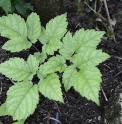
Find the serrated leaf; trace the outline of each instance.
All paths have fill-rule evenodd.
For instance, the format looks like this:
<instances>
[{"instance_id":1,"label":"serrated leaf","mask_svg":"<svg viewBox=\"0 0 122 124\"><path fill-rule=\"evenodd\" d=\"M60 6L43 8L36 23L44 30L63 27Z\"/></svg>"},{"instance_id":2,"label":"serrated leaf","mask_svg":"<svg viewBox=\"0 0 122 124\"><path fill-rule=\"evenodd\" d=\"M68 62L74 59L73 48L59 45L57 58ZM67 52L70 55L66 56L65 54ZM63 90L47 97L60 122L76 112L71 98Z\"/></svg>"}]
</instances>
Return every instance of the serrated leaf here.
<instances>
[{"instance_id":1,"label":"serrated leaf","mask_svg":"<svg viewBox=\"0 0 122 124\"><path fill-rule=\"evenodd\" d=\"M47 61L49 62L44 63L44 74L47 74L58 71L60 72L64 71L66 67L65 60L62 56L58 55L53 57L52 57Z\"/></svg>"},{"instance_id":2,"label":"serrated leaf","mask_svg":"<svg viewBox=\"0 0 122 124\"><path fill-rule=\"evenodd\" d=\"M41 33L38 39L39 39L39 41L43 44L49 43L47 42L49 41L47 35L46 37L46 32L45 28L41 26Z\"/></svg>"},{"instance_id":3,"label":"serrated leaf","mask_svg":"<svg viewBox=\"0 0 122 124\"><path fill-rule=\"evenodd\" d=\"M26 39L27 35L27 29L26 24L23 18L22 19L19 15L15 14L8 14L8 16L4 16L0 17L0 30L1 36L2 36L6 37L10 39L20 36L18 37L22 37Z\"/></svg>"},{"instance_id":4,"label":"serrated leaf","mask_svg":"<svg viewBox=\"0 0 122 124\"><path fill-rule=\"evenodd\" d=\"M41 52L42 53L38 52L35 52L34 54L34 58L35 56L36 58L39 62L40 64L44 62L47 57L47 55L45 53Z\"/></svg>"},{"instance_id":5,"label":"serrated leaf","mask_svg":"<svg viewBox=\"0 0 122 124\"><path fill-rule=\"evenodd\" d=\"M25 120L21 120L13 123L11 124L24 124Z\"/></svg>"},{"instance_id":6,"label":"serrated leaf","mask_svg":"<svg viewBox=\"0 0 122 124\"><path fill-rule=\"evenodd\" d=\"M31 13L28 17L26 22L28 31L28 37L32 43L35 43L39 37L40 35L41 29L40 25L40 21L39 16L35 13Z\"/></svg>"},{"instance_id":7,"label":"serrated leaf","mask_svg":"<svg viewBox=\"0 0 122 124\"><path fill-rule=\"evenodd\" d=\"M10 88L7 93L6 108L9 114L10 115L12 116L14 120L18 120L19 121L23 119L24 120L29 116L30 116L31 113L32 115L39 101L38 87L39 86L35 85L34 86L28 82L18 82L20 83L16 83L14 86L10 87Z\"/></svg>"},{"instance_id":8,"label":"serrated leaf","mask_svg":"<svg viewBox=\"0 0 122 124\"><path fill-rule=\"evenodd\" d=\"M80 71L76 73L75 74L73 77L73 83L75 90L79 92L81 96L82 95L84 97L85 97L89 100L90 100L94 101L98 106L99 104L99 96L100 84L102 80L101 78L101 74L99 70L99 69L96 68L98 67L87 67L85 68Z\"/></svg>"},{"instance_id":9,"label":"serrated leaf","mask_svg":"<svg viewBox=\"0 0 122 124\"><path fill-rule=\"evenodd\" d=\"M36 59L36 58L31 55L30 55L27 61L27 62L23 60L25 59L19 58L11 58L7 61L4 61L6 62L0 64L0 72L10 78L11 78L16 81L20 81L24 80L25 81L30 80L32 79L34 74L35 74L38 69L38 65L39 63Z\"/></svg>"},{"instance_id":10,"label":"serrated leaf","mask_svg":"<svg viewBox=\"0 0 122 124\"><path fill-rule=\"evenodd\" d=\"M58 16L53 19L52 19L47 23L46 28L46 34L48 37L48 39L50 39L54 37L58 37L56 38L61 39L63 37L67 30L66 27L67 29L68 22L66 22L66 14L61 14L63 15Z\"/></svg>"},{"instance_id":11,"label":"serrated leaf","mask_svg":"<svg viewBox=\"0 0 122 124\"><path fill-rule=\"evenodd\" d=\"M40 80L41 81L48 75L44 73L44 65L40 65L38 72L37 70L37 75Z\"/></svg>"},{"instance_id":12,"label":"serrated leaf","mask_svg":"<svg viewBox=\"0 0 122 124\"><path fill-rule=\"evenodd\" d=\"M72 36L70 32L69 31L63 39L63 43L62 47L59 51L62 56L66 59L70 59L72 55L74 52L72 38L73 40Z\"/></svg>"},{"instance_id":13,"label":"serrated leaf","mask_svg":"<svg viewBox=\"0 0 122 124\"><path fill-rule=\"evenodd\" d=\"M85 50L81 52L79 52L76 54L71 58L71 63L72 61L75 65L77 67L81 69L88 66L96 66L103 62L104 61L111 56L109 56L109 55L103 52L101 51L103 50L86 49L88 50Z\"/></svg>"},{"instance_id":14,"label":"serrated leaf","mask_svg":"<svg viewBox=\"0 0 122 124\"><path fill-rule=\"evenodd\" d=\"M7 115L8 115L6 108L6 103L3 103L0 107L0 116Z\"/></svg>"},{"instance_id":15,"label":"serrated leaf","mask_svg":"<svg viewBox=\"0 0 122 124\"><path fill-rule=\"evenodd\" d=\"M95 31L94 29L88 30L87 30L82 29L78 30L75 34L73 38L73 44L75 52L82 51L86 49L90 49L88 48L92 49L90 48L96 49L96 46L99 44L100 40L104 34L106 32L100 31Z\"/></svg>"},{"instance_id":16,"label":"serrated leaf","mask_svg":"<svg viewBox=\"0 0 122 124\"><path fill-rule=\"evenodd\" d=\"M77 74L77 71L75 67L73 66L68 66L65 70L63 74L63 82L61 82L65 85L64 86L66 93L73 85L73 78L75 74L76 72Z\"/></svg>"},{"instance_id":17,"label":"serrated leaf","mask_svg":"<svg viewBox=\"0 0 122 124\"><path fill-rule=\"evenodd\" d=\"M64 102L62 97L61 86L60 81L58 77L58 75L57 75L53 73L49 75L45 78L47 79L44 79L44 80L40 82L39 86L39 90L41 93L42 94L46 97L50 99L62 102Z\"/></svg>"},{"instance_id":18,"label":"serrated leaf","mask_svg":"<svg viewBox=\"0 0 122 124\"><path fill-rule=\"evenodd\" d=\"M44 44L42 48L42 50L43 52L48 54L49 55L53 55L54 53L54 51L56 51L62 47L62 42L58 39L55 37L53 37L53 40L52 38L48 44Z\"/></svg>"},{"instance_id":19,"label":"serrated leaf","mask_svg":"<svg viewBox=\"0 0 122 124\"><path fill-rule=\"evenodd\" d=\"M13 52L17 52L28 49L29 48L33 45L32 44L22 37L16 37L11 40L9 40L2 46L2 50L3 49Z\"/></svg>"}]
</instances>

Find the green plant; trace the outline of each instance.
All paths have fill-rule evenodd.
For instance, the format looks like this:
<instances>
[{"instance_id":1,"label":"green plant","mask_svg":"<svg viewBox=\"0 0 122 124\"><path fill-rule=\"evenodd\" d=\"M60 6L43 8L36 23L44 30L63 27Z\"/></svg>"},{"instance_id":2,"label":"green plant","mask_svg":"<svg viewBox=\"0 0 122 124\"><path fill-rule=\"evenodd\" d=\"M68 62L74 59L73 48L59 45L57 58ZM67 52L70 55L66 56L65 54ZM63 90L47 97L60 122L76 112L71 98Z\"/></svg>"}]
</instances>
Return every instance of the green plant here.
<instances>
[{"instance_id":1,"label":"green plant","mask_svg":"<svg viewBox=\"0 0 122 124\"><path fill-rule=\"evenodd\" d=\"M27 16L27 15L26 11L29 10L33 10L33 6L29 4L31 3L26 3L22 0L0 0L0 7L4 10L6 14L10 13L14 13L15 11L15 10L20 14L25 17Z\"/></svg>"},{"instance_id":2,"label":"green plant","mask_svg":"<svg viewBox=\"0 0 122 124\"><path fill-rule=\"evenodd\" d=\"M0 30L1 36L7 37L9 39L2 47L3 49L8 50L12 52L18 52L23 50L28 49L35 43L39 40L43 46L42 47L42 52L37 52L33 55L29 55L27 61L21 58L11 58L3 63L0 64L0 72L10 78L15 82L13 86L10 87L7 93L7 98L5 102L1 105L0 110L0 115L12 115L14 120L18 120L18 123L23 122L29 115L33 113L39 101L39 96L38 92L39 92L49 99L55 100L64 103L62 95L61 86L59 78L62 78L62 82L64 86L66 91L67 91L73 86L75 90L79 92L82 96L88 99L94 101L99 106L99 101L98 96L100 88L100 82L102 81L101 74L99 70L96 66L100 63L109 58L109 55L105 53L100 50L96 50L96 46L99 44L100 40L104 33L103 31L87 30L81 29L76 32L73 37L69 31L67 31L66 13L52 19L47 23L46 28L42 27L40 23L39 16L35 13L31 13L28 17L26 23L19 15L13 14L9 14L8 16L4 16L0 18ZM38 84L33 84L35 83L31 81L36 74L40 80ZM60 73L64 75L60 77ZM54 50L55 52L56 55L54 55Z\"/></svg>"}]
</instances>

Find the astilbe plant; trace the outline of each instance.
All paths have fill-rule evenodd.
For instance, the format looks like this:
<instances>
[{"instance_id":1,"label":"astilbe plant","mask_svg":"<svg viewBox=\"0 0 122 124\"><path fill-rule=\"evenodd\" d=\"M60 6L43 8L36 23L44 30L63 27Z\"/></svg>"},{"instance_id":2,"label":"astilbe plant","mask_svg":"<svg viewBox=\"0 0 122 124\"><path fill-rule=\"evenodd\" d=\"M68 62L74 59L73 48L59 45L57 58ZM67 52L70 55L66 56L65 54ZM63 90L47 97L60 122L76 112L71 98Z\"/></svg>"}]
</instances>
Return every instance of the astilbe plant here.
<instances>
[{"instance_id":1,"label":"astilbe plant","mask_svg":"<svg viewBox=\"0 0 122 124\"><path fill-rule=\"evenodd\" d=\"M39 92L49 99L59 101L65 103L62 96L61 85L59 78L59 73L63 74L61 78L62 78L62 82L66 91L68 91L72 86L81 95L94 102L99 106L99 94L101 78L101 74L99 70L96 66L100 63L106 60L110 56L101 50L97 50L96 47L99 43L101 38L104 34L104 31L86 30L83 29L77 30L73 37L70 32L66 29L67 27L66 14L63 14L52 19L47 23L46 28L41 26L39 16L35 13L31 13L28 17L26 21L18 15L14 14L9 14L8 16L4 16L0 18L0 30L1 36L6 37L9 39L1 48L12 52L18 52L23 50L28 49L39 40L42 45L42 52L37 52L33 55L29 55L27 61L21 58L17 57L12 58L0 64L0 72L15 82L13 86L10 87L7 93L7 97L5 103L2 104L0 108L0 115L9 115L13 117L13 120L17 120L16 124L23 124L27 117L34 112L36 107L39 102ZM39 81L37 85L32 82L34 75L38 75ZM54 55L54 52L57 53L57 55ZM67 61L69 61L67 65Z\"/></svg>"}]
</instances>

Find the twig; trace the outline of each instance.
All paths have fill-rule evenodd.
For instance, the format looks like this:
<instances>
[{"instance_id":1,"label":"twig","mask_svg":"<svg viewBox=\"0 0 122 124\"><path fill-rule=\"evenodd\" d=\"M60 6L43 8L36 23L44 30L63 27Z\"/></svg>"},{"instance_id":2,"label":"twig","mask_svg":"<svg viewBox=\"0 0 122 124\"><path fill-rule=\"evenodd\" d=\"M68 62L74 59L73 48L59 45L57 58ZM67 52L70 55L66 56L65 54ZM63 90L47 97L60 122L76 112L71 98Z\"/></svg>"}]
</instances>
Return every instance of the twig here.
<instances>
[{"instance_id":1,"label":"twig","mask_svg":"<svg viewBox=\"0 0 122 124\"><path fill-rule=\"evenodd\" d=\"M101 85L101 89L104 97L107 102L108 100L108 99Z\"/></svg>"},{"instance_id":2,"label":"twig","mask_svg":"<svg viewBox=\"0 0 122 124\"><path fill-rule=\"evenodd\" d=\"M110 17L107 4L106 0L103 0L105 8L107 15L110 27L111 31L113 35L113 39L115 44L117 45L117 42L114 34L113 27L112 26Z\"/></svg>"}]
</instances>

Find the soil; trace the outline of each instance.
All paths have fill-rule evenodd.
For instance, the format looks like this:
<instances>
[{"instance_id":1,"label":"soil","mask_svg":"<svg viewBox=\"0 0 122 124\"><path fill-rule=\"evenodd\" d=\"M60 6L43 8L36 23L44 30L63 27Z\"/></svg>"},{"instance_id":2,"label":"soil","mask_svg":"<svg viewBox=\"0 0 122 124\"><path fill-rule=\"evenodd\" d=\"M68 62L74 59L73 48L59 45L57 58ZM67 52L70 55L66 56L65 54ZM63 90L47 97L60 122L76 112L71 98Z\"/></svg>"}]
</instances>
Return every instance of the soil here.
<instances>
[{"instance_id":1,"label":"soil","mask_svg":"<svg viewBox=\"0 0 122 124\"><path fill-rule=\"evenodd\" d=\"M114 31L117 43L117 45L110 39L106 36L105 35L101 42L98 46L98 49L102 49L102 50L112 56L111 57L111 58L102 63L98 66L102 74L101 90L100 90L99 94L100 106L98 106L93 102L81 96L72 88L66 93L63 89L63 96L65 103L63 104L59 102L53 101L46 98L40 94L40 101L33 115L32 115L26 120L25 124L61 124L59 123L65 124L103 124L104 113L104 109L108 102L107 102L103 94L104 92L108 100L113 94L117 86L122 83L122 29L122 1L120 0L110 0L108 1L107 1L110 14L111 18L116 20L116 24L114 27ZM81 28L90 29L95 28L93 29L105 30L106 32L106 28L101 24L102 23L95 20L98 18L91 10L85 6L81 6L84 7L84 11L80 12L77 12L77 8L75 2L73 1L64 0L64 12L68 12L68 16L67 19L69 23L68 28L72 33ZM9 88L13 84L11 80L2 75L0 75L0 104L4 103L4 102L6 98L6 93ZM1 49L0 50L0 62L2 62L10 58L10 57L19 56L17 57L27 58L28 54L32 51L25 51L18 53L11 54L10 52L7 52ZM12 124L13 121L11 116L3 116L1 117L0 118L0 124ZM0 37L0 48L6 41L6 39L2 37ZM103 4L101 11L103 16L107 18L106 14L105 9ZM55 122L56 116L58 116L58 118L59 122Z\"/></svg>"}]
</instances>

